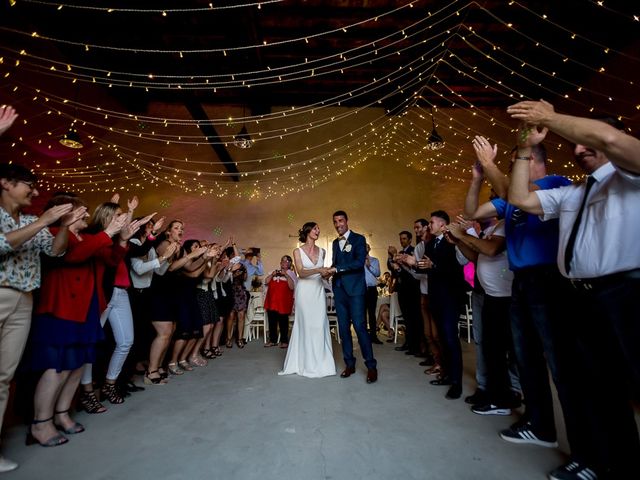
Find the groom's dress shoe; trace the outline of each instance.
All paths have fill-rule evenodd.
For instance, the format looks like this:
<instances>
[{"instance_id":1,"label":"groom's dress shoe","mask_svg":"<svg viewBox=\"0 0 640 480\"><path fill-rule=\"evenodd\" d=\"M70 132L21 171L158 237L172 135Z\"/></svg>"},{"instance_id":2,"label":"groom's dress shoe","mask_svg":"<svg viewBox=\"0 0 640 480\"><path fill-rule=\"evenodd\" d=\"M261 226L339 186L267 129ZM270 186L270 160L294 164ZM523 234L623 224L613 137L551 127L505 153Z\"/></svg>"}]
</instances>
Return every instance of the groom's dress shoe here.
<instances>
[{"instance_id":1,"label":"groom's dress shoe","mask_svg":"<svg viewBox=\"0 0 640 480\"><path fill-rule=\"evenodd\" d=\"M353 374L354 374L356 370L355 367L346 367L342 373L340 375L341 378L347 378Z\"/></svg>"},{"instance_id":2,"label":"groom's dress shoe","mask_svg":"<svg viewBox=\"0 0 640 480\"><path fill-rule=\"evenodd\" d=\"M373 336L375 337L371 337L371 342L374 344L378 344L382 345L383 343L383 342L379 340L377 336Z\"/></svg>"},{"instance_id":3,"label":"groom's dress shoe","mask_svg":"<svg viewBox=\"0 0 640 480\"><path fill-rule=\"evenodd\" d=\"M403 346L395 347L396 352L397 351L406 351L410 348L406 345L401 345Z\"/></svg>"},{"instance_id":4,"label":"groom's dress shoe","mask_svg":"<svg viewBox=\"0 0 640 480\"><path fill-rule=\"evenodd\" d=\"M373 368L374 369L368 369L366 380L367 383L373 383L377 381L378 376L377 369Z\"/></svg>"}]
</instances>

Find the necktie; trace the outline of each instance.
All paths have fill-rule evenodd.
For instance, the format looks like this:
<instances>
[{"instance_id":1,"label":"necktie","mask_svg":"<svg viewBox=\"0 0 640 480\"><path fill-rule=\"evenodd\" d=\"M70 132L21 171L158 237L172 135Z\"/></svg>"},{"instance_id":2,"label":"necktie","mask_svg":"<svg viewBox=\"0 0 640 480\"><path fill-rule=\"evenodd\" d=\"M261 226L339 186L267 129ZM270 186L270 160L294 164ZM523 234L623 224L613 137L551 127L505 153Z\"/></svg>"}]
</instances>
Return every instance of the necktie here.
<instances>
[{"instance_id":1,"label":"necktie","mask_svg":"<svg viewBox=\"0 0 640 480\"><path fill-rule=\"evenodd\" d=\"M585 190L581 205L571 231L565 251L564 261L565 263L565 270L568 275L570 269L570 265L573 255L575 243L581 220L584 210L589 192L596 180L593 176L588 176Z\"/></svg>"},{"instance_id":2,"label":"necktie","mask_svg":"<svg viewBox=\"0 0 640 480\"><path fill-rule=\"evenodd\" d=\"M339 236L337 239L338 241L342 241L347 239L343 236Z\"/></svg>"},{"instance_id":3,"label":"necktie","mask_svg":"<svg viewBox=\"0 0 640 480\"><path fill-rule=\"evenodd\" d=\"M434 246L434 248L437 248L441 240L441 238L436 238Z\"/></svg>"}]
</instances>

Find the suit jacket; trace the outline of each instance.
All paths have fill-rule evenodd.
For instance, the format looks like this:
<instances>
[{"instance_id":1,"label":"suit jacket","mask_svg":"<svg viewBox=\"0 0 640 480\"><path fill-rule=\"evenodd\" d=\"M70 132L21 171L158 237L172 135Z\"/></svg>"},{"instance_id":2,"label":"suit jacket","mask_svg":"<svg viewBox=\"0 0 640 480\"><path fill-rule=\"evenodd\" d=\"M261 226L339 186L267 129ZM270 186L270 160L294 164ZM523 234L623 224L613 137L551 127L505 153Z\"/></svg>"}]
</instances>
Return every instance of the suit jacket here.
<instances>
[{"instance_id":1,"label":"suit jacket","mask_svg":"<svg viewBox=\"0 0 640 480\"><path fill-rule=\"evenodd\" d=\"M393 277L397 278L396 288L399 292L401 291L410 294L418 291L420 285L419 280L414 277L412 272L404 266L401 266L400 270L396 271L391 265L393 259L389 258L387 262L387 266ZM413 255L414 251L414 247L410 245L398 252L403 254Z\"/></svg>"},{"instance_id":2,"label":"suit jacket","mask_svg":"<svg viewBox=\"0 0 640 480\"><path fill-rule=\"evenodd\" d=\"M455 246L447 241L444 236L436 247L437 239L435 236L426 244L424 255L430 258L433 263L433 268L422 270L418 270L418 272L427 272L429 276L430 294L432 288L446 288L453 294L463 294L466 290L463 270L463 266L457 261Z\"/></svg>"},{"instance_id":3,"label":"suit jacket","mask_svg":"<svg viewBox=\"0 0 640 480\"><path fill-rule=\"evenodd\" d=\"M127 250L116 243L104 232L96 234L82 234L83 241L79 241L76 236L70 233L66 252L64 257L46 260L39 297L35 310L36 314L49 313L61 319L78 322L85 322L94 292L96 290L101 313L106 309L107 303L103 287L103 279L107 267L114 267L123 260ZM57 232L57 228L51 228L52 234Z\"/></svg>"},{"instance_id":4,"label":"suit jacket","mask_svg":"<svg viewBox=\"0 0 640 480\"><path fill-rule=\"evenodd\" d=\"M365 237L350 230L349 236L345 244L344 249L340 249L339 240L335 239L332 245L332 267L335 267L337 271L332 278L332 283L334 287L339 286L343 288L349 296L365 295L366 289L366 282L364 269L366 258L366 242Z\"/></svg>"}]
</instances>

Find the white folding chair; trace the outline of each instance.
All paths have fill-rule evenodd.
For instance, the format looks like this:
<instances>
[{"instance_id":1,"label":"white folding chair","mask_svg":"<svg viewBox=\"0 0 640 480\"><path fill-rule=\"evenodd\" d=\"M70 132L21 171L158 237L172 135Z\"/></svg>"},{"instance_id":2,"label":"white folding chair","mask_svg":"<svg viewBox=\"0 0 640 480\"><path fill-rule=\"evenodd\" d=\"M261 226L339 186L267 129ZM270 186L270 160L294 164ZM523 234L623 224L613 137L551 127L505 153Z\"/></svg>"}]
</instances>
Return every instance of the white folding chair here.
<instances>
[{"instance_id":1,"label":"white folding chair","mask_svg":"<svg viewBox=\"0 0 640 480\"><path fill-rule=\"evenodd\" d=\"M459 316L459 320L458 324L459 334L460 335L462 329L466 329L467 342L471 344L472 324L473 320L472 311L472 292L468 290L467 294L467 298L465 302L464 309Z\"/></svg>"},{"instance_id":2,"label":"white folding chair","mask_svg":"<svg viewBox=\"0 0 640 480\"><path fill-rule=\"evenodd\" d=\"M340 345L341 341L339 330L339 326L335 306L334 294L331 292L326 292L327 308L327 314L329 322L329 328L334 331L336 339Z\"/></svg>"},{"instance_id":3,"label":"white folding chair","mask_svg":"<svg viewBox=\"0 0 640 480\"><path fill-rule=\"evenodd\" d=\"M247 307L245 326L245 336L247 341L250 341L255 338L258 338L260 334L260 330L262 327L264 341L266 344L267 338L267 333L268 327L267 316L263 306L263 297L261 292L250 292L250 296L249 303Z\"/></svg>"}]
</instances>

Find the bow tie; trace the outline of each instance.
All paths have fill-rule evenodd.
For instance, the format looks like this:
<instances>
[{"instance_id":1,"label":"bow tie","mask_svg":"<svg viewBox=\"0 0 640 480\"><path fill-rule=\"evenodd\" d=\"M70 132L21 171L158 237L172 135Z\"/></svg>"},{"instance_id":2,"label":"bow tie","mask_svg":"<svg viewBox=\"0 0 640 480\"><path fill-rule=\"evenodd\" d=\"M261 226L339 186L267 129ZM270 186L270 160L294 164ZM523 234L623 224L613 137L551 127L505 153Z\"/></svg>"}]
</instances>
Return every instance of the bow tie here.
<instances>
[{"instance_id":1,"label":"bow tie","mask_svg":"<svg viewBox=\"0 0 640 480\"><path fill-rule=\"evenodd\" d=\"M347 239L343 236L340 236L336 239L339 241L345 240Z\"/></svg>"}]
</instances>

